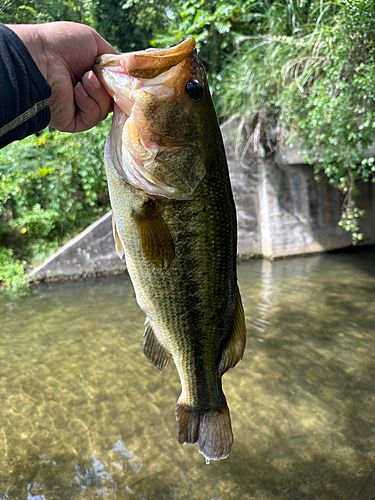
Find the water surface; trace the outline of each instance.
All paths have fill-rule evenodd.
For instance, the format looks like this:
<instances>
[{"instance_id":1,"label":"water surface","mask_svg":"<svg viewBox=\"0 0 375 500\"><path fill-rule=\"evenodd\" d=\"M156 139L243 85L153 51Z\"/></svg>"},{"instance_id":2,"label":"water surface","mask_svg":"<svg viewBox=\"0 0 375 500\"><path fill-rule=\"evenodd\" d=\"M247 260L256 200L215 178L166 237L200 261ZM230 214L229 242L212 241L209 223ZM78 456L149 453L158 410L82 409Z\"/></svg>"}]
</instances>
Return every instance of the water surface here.
<instances>
[{"instance_id":1,"label":"water surface","mask_svg":"<svg viewBox=\"0 0 375 500\"><path fill-rule=\"evenodd\" d=\"M144 316L136 304L130 281L125 276L37 287L29 296L14 300L0 298L0 498L29 500L118 498L173 499L375 499L375 311L373 298L375 289L375 249L272 262L256 261L240 264L239 281L246 313L248 341L244 360L224 377L224 388L231 412L235 442L228 460L206 465L196 446L179 446L176 440L174 408L180 389L176 371L171 364L160 375L140 352Z\"/></svg>"}]
</instances>

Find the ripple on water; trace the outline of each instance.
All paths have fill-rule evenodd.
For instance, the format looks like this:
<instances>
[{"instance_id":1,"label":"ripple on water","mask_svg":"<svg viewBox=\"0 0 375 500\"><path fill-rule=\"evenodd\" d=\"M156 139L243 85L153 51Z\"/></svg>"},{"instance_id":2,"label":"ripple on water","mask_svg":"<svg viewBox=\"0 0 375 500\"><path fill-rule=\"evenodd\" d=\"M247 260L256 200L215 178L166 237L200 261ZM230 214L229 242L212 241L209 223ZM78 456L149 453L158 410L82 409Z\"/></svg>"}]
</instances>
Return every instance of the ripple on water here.
<instances>
[{"instance_id":1,"label":"ripple on water","mask_svg":"<svg viewBox=\"0 0 375 500\"><path fill-rule=\"evenodd\" d=\"M224 377L223 384L231 411L235 442L230 458L207 465L195 447L178 445L176 441L174 407L180 388L176 372L171 365L160 376L143 356L140 349L144 317L136 304L133 290L125 276L36 288L31 295L14 301L0 298L0 498L9 499L121 498L133 495L138 498L274 499L327 498L370 498L375 490L374 464L375 458L374 324L375 314L373 306L375 252L371 249L354 253L322 256L273 262L259 261L242 264L238 271L248 327L248 342L244 360Z\"/></svg>"}]
</instances>

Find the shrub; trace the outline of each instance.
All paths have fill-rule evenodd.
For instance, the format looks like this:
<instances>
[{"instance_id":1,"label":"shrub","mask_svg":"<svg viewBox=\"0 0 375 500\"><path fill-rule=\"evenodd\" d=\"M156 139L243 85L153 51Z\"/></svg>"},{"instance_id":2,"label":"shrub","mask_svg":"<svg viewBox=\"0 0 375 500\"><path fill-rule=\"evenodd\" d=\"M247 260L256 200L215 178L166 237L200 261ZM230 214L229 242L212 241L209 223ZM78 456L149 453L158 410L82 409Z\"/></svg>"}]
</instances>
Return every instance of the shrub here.
<instances>
[{"instance_id":1,"label":"shrub","mask_svg":"<svg viewBox=\"0 0 375 500\"><path fill-rule=\"evenodd\" d=\"M20 270L19 261L26 261L29 266L37 264L62 243L92 222L109 208L109 202L103 160L104 143L109 129L108 120L90 131L79 134L68 134L46 130L41 133L12 144L0 151L0 247L3 252L3 264L13 262L15 269ZM0 280L4 283L9 283L9 278L0 275Z\"/></svg>"}]
</instances>

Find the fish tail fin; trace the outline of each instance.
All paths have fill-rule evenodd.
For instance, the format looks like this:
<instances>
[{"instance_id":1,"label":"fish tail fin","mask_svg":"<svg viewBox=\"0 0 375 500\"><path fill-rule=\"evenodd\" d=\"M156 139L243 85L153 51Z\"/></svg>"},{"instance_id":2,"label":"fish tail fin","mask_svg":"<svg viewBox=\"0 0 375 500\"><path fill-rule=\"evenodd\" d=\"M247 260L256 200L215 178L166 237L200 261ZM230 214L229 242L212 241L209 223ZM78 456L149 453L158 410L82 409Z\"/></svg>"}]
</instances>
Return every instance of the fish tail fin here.
<instances>
[{"instance_id":1,"label":"fish tail fin","mask_svg":"<svg viewBox=\"0 0 375 500\"><path fill-rule=\"evenodd\" d=\"M229 454L231 450L233 442L233 436L229 409L225 400L220 408L205 410L195 408L178 401L176 408L177 430L178 441L182 444L187 443L191 444L197 442L201 454L205 457L206 461L225 459Z\"/></svg>"}]
</instances>

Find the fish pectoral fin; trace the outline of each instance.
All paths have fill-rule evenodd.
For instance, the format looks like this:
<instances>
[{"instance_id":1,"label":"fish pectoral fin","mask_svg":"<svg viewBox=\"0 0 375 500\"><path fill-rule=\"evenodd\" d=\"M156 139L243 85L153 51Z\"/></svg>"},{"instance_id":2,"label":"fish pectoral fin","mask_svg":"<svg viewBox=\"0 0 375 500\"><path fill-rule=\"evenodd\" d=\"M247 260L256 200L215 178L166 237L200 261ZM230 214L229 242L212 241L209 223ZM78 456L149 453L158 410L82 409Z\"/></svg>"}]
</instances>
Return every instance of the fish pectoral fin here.
<instances>
[{"instance_id":1,"label":"fish pectoral fin","mask_svg":"<svg viewBox=\"0 0 375 500\"><path fill-rule=\"evenodd\" d=\"M166 223L153 202L150 200L144 203L142 207L132 211L132 215L136 223L139 232L142 251L145 258L151 263L157 267L170 267L175 257L175 248L172 236Z\"/></svg>"},{"instance_id":2,"label":"fish pectoral fin","mask_svg":"<svg viewBox=\"0 0 375 500\"><path fill-rule=\"evenodd\" d=\"M237 284L236 304L233 330L227 344L224 348L219 366L219 374L222 375L228 370L233 367L242 359L246 343L246 332L245 317L240 292Z\"/></svg>"},{"instance_id":3,"label":"fish pectoral fin","mask_svg":"<svg viewBox=\"0 0 375 500\"><path fill-rule=\"evenodd\" d=\"M125 254L122 242L121 241L117 228L116 224L113 213L112 216L112 223L113 235L115 244L115 248L118 255L120 259L123 259Z\"/></svg>"},{"instance_id":4,"label":"fish pectoral fin","mask_svg":"<svg viewBox=\"0 0 375 500\"><path fill-rule=\"evenodd\" d=\"M146 319L145 326L144 338L143 347L143 352L149 361L160 371L167 365L171 357L170 355L157 339L148 319Z\"/></svg>"}]
</instances>

